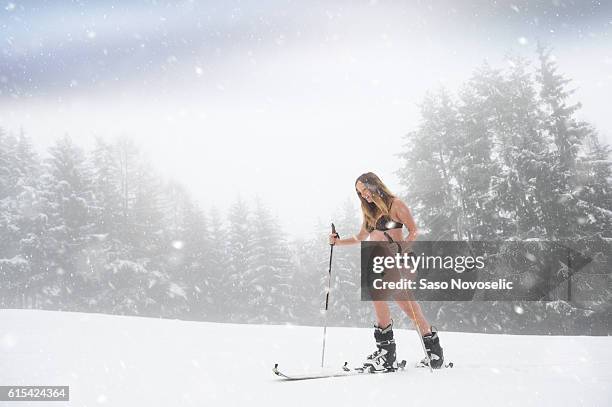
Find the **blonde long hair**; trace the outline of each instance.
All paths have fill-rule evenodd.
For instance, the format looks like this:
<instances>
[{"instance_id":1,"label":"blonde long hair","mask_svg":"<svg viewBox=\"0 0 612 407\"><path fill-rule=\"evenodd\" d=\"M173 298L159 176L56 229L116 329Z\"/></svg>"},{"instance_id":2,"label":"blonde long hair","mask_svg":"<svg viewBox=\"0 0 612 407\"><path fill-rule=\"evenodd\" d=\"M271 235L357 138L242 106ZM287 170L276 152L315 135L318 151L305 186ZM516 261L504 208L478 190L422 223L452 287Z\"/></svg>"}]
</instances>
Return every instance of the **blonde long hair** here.
<instances>
[{"instance_id":1,"label":"blonde long hair","mask_svg":"<svg viewBox=\"0 0 612 407\"><path fill-rule=\"evenodd\" d=\"M372 172L368 172L359 176L355 182L355 187L358 181L362 183L372 194L372 204L362 197L358 190L356 190L358 196L361 202L361 207L364 219L365 228L370 232L375 228L376 222L381 215L388 216L390 211L393 200L395 197L377 175Z\"/></svg>"}]
</instances>

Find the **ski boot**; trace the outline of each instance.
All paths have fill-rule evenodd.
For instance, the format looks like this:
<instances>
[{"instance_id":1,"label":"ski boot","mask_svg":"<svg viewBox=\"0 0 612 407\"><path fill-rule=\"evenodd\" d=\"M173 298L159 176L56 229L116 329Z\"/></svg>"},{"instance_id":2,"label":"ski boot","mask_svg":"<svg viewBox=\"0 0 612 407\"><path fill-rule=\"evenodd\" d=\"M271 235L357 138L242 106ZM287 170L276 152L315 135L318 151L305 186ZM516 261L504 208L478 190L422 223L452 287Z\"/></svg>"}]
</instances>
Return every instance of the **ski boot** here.
<instances>
[{"instance_id":1,"label":"ski boot","mask_svg":"<svg viewBox=\"0 0 612 407\"><path fill-rule=\"evenodd\" d=\"M423 340L427 353L427 358L425 358L420 362L418 366L425 367L430 366L434 369L441 369L444 365L443 349L440 345L439 338L437 332L433 326L431 329L431 333L423 336Z\"/></svg>"},{"instance_id":2,"label":"ski boot","mask_svg":"<svg viewBox=\"0 0 612 407\"><path fill-rule=\"evenodd\" d=\"M374 336L376 341L377 350L373 353L369 355L364 363L363 368L371 372L393 371L397 370L396 355L396 345L394 340L394 336L392 328L393 322L391 322L387 327L383 328L375 326Z\"/></svg>"}]
</instances>

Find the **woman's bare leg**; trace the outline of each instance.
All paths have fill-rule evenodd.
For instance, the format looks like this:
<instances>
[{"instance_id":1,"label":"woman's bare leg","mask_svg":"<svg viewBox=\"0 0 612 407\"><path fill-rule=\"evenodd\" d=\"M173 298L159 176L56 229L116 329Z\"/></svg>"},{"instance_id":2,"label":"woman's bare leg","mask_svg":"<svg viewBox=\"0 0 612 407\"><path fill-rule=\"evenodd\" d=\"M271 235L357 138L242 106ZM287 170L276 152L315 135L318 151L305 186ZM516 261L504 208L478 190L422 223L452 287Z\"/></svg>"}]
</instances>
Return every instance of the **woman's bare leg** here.
<instances>
[{"instance_id":1,"label":"woman's bare leg","mask_svg":"<svg viewBox=\"0 0 612 407\"><path fill-rule=\"evenodd\" d=\"M391 319L390 310L388 305L386 301L373 301L374 306L377 319L378 327L384 328L391 324Z\"/></svg>"},{"instance_id":2,"label":"woman's bare leg","mask_svg":"<svg viewBox=\"0 0 612 407\"><path fill-rule=\"evenodd\" d=\"M416 301L400 300L396 300L396 303L417 326L420 334L425 335L431 333L430 326L425 317L419 305Z\"/></svg>"}]
</instances>

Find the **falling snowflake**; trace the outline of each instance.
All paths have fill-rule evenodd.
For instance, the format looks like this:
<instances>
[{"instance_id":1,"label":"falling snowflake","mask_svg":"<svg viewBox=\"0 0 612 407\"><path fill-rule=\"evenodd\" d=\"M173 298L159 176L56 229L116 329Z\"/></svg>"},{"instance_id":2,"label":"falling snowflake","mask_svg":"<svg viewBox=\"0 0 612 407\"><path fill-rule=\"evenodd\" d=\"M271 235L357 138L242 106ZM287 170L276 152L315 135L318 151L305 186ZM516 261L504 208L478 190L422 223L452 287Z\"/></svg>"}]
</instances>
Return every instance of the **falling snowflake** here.
<instances>
[{"instance_id":1,"label":"falling snowflake","mask_svg":"<svg viewBox=\"0 0 612 407\"><path fill-rule=\"evenodd\" d=\"M7 349L13 348L17 343L17 339L14 335L10 333L6 333L3 337L1 342L4 348Z\"/></svg>"}]
</instances>

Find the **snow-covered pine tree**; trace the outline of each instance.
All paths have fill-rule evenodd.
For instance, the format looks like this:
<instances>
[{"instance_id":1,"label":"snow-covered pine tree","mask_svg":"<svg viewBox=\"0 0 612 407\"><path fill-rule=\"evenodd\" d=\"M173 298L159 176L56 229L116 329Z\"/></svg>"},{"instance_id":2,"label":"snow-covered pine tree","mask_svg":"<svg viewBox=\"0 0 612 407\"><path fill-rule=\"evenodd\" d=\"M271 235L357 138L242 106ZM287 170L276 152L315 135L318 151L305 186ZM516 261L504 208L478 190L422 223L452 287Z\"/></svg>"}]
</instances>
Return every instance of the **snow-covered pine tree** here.
<instances>
[{"instance_id":1,"label":"snow-covered pine tree","mask_svg":"<svg viewBox=\"0 0 612 407\"><path fill-rule=\"evenodd\" d=\"M38 214L36 209L33 205L36 190L38 186L38 181L41 171L38 158L31 146L29 139L22 133L17 137L7 133L0 127L0 207L3 215L0 219L0 226L3 232L0 236L0 258L12 257L19 254L19 240L29 232L29 224Z\"/></svg>"},{"instance_id":2,"label":"snow-covered pine tree","mask_svg":"<svg viewBox=\"0 0 612 407\"><path fill-rule=\"evenodd\" d=\"M407 134L405 138L405 149L400 156L403 162L403 166L398 172L400 181L406 192L402 197L410 204L414 214L420 221L421 235L434 239L452 239L457 237L457 217L461 214L453 190L452 174L449 165L451 152L449 148L454 142L458 128L458 124L456 120L456 108L447 91L441 88L438 92L429 92L420 105L421 119L418 129Z\"/></svg>"},{"instance_id":3,"label":"snow-covered pine tree","mask_svg":"<svg viewBox=\"0 0 612 407\"><path fill-rule=\"evenodd\" d=\"M497 87L500 91L500 97L496 98L495 136L497 142L494 154L498 155L502 171L500 175L503 181L498 190L498 202L503 215L511 219L511 229L501 238L508 239L522 239L528 237L541 236L544 231L542 227L542 206L546 198L538 195L539 187L549 179L546 164L549 157L546 142L539 131L537 100L532 76L529 71L529 62L519 57L509 59L510 68Z\"/></svg>"},{"instance_id":4,"label":"snow-covered pine tree","mask_svg":"<svg viewBox=\"0 0 612 407\"><path fill-rule=\"evenodd\" d=\"M183 186L175 182L170 182L165 189L166 240L170 248L165 264L171 283L168 295L173 298L184 296L188 308L184 312L180 309L176 309L172 312L177 315L188 315L194 319L209 318L212 314L210 299L215 287L211 286L207 275L206 260L209 256L209 240L207 232L207 220L204 213L194 202Z\"/></svg>"},{"instance_id":5,"label":"snow-covered pine tree","mask_svg":"<svg viewBox=\"0 0 612 407\"><path fill-rule=\"evenodd\" d=\"M164 181L158 173L154 171L147 157L142 156L135 168L134 178L132 182L133 199L129 211L129 218L131 227L133 254L136 258L147 270L147 286L141 288L147 291L151 302L145 309L149 315L175 317L180 314L180 310L186 308L186 295L183 288L173 274L173 270L168 261L175 253L165 215L169 210L168 201L164 195Z\"/></svg>"},{"instance_id":6,"label":"snow-covered pine tree","mask_svg":"<svg viewBox=\"0 0 612 407\"><path fill-rule=\"evenodd\" d=\"M536 77L540 86L540 92L543 130L550 138L555 150L553 187L549 210L552 214L554 225L554 232L550 238L574 238L579 235L584 236L590 232L610 225L612 213L611 198L607 198L607 207L605 194L611 190L609 176L610 172L609 151L600 145L595 132L589 125L576 119L575 114L581 107L580 102L572 103L569 100L576 90L567 88L571 80L560 74L551 50L539 44L537 50L540 64ZM597 199L602 206L593 201Z\"/></svg>"},{"instance_id":7,"label":"snow-covered pine tree","mask_svg":"<svg viewBox=\"0 0 612 407\"><path fill-rule=\"evenodd\" d=\"M248 321L253 312L252 304L258 302L261 296L250 283L258 277L256 270L252 267L252 255L249 250L252 239L252 232L250 211L246 202L239 196L234 203L230 206L228 215L227 248L226 290L223 291L228 297L225 313L229 320L236 322L244 322Z\"/></svg>"},{"instance_id":8,"label":"snow-covered pine tree","mask_svg":"<svg viewBox=\"0 0 612 407\"><path fill-rule=\"evenodd\" d=\"M495 131L492 126L495 115L495 103L491 103L491 99L498 96L497 85L501 80L499 71L493 70L487 64L476 70L472 77L460 90L460 101L458 105L459 129L453 153L454 160L453 171L457 180L457 188L459 192L462 216L462 239L475 240L495 240L509 227L509 220L498 215L497 190L502 182L500 165L493 153Z\"/></svg>"},{"instance_id":9,"label":"snow-covered pine tree","mask_svg":"<svg viewBox=\"0 0 612 407\"><path fill-rule=\"evenodd\" d=\"M579 187L576 196L579 200L578 205L584 210L584 214L577 219L583 236L592 236L597 234L605 238L612 238L612 162L611 158L612 150L610 146L602 144L599 140L595 130L591 130L589 136L584 144L584 155L578 157Z\"/></svg>"},{"instance_id":10,"label":"snow-covered pine tree","mask_svg":"<svg viewBox=\"0 0 612 407\"><path fill-rule=\"evenodd\" d=\"M91 272L88 264L87 247L94 240L93 235L95 231L93 202L94 198L90 169L83 151L73 143L69 136L64 136L58 140L49 149L49 157L46 161L47 174L43 181L44 210L47 216L47 222L43 237L43 249L37 267L43 270L40 288L47 302L61 309L79 309L86 304L90 294L87 275Z\"/></svg>"},{"instance_id":11,"label":"snow-covered pine tree","mask_svg":"<svg viewBox=\"0 0 612 407\"><path fill-rule=\"evenodd\" d=\"M550 166L552 176L547 180L548 190L547 202L544 209L548 217L547 227L549 239L559 239L575 237L580 228L578 221L582 211L579 206L575 194L579 191L578 178L576 163L581 144L588 132L588 128L575 120L574 113L581 107L580 103L570 104L568 100L575 90L568 90L567 85L572 81L557 72L557 67L549 50L538 44L537 52L540 64L536 74L536 78L540 87L540 95L541 125L543 133L549 138L553 159Z\"/></svg>"},{"instance_id":12,"label":"snow-covered pine tree","mask_svg":"<svg viewBox=\"0 0 612 407\"><path fill-rule=\"evenodd\" d=\"M123 137L99 154L108 156L99 159L97 163L106 169L96 168L98 186L104 187L114 206L115 192L120 192L117 214L108 220L108 229L106 233L112 233L108 243L110 247L106 253L106 259L96 271L99 283L95 300L97 306L107 312L123 314L159 316L172 314L175 305L167 303L172 287L164 262L171 249L168 244L164 244L165 227L160 198L162 189L159 177L146 162L133 142ZM177 301L181 302L181 290L175 289ZM104 173L108 173L111 179L104 178ZM104 193L100 192L100 196L104 198Z\"/></svg>"},{"instance_id":13,"label":"snow-covered pine tree","mask_svg":"<svg viewBox=\"0 0 612 407\"><path fill-rule=\"evenodd\" d=\"M129 247L122 241L121 228L125 221L123 214L121 182L121 172L118 147L116 143L110 143L100 138L96 138L94 147L89 154L92 176L92 186L94 194L93 211L94 223L93 240L88 248L88 265L92 273L87 274L91 291L88 302L88 309L94 311L108 311L112 308L108 303L108 297L113 295L113 291L109 286L106 278L109 264L119 259L124 259L128 257Z\"/></svg>"},{"instance_id":14,"label":"snow-covered pine tree","mask_svg":"<svg viewBox=\"0 0 612 407\"><path fill-rule=\"evenodd\" d=\"M189 277L186 276L182 279L188 291L193 293L193 299L196 302L190 302L191 312L189 313L199 320L201 318L212 319L214 312L214 307L212 302L213 292L219 289L215 281L211 276L211 271L207 266L207 259L210 258L210 238L207 233L208 227L208 221L205 214L200 207L189 199L185 203L183 218L184 225L183 228L184 232L183 239L178 241L183 243L184 247L184 259L185 269Z\"/></svg>"},{"instance_id":15,"label":"snow-covered pine tree","mask_svg":"<svg viewBox=\"0 0 612 407\"><path fill-rule=\"evenodd\" d=\"M96 138L95 145L90 154L90 159L92 166L92 181L95 194L96 210L95 212L97 228L100 234L108 234L108 239L117 239L119 236L119 228L123 220L122 211L121 170L119 160L119 152L116 144L112 144L101 138Z\"/></svg>"},{"instance_id":16,"label":"snow-covered pine tree","mask_svg":"<svg viewBox=\"0 0 612 407\"><path fill-rule=\"evenodd\" d=\"M295 304L292 287L293 283L294 267L288 244L278 221L263 204L259 197L255 201L251 221L251 238L247 250L250 255L250 268L255 273L249 276L249 280L245 282L252 292L249 296L253 309L257 309L259 315L254 315L253 321L270 323L293 322L296 318L294 310Z\"/></svg>"},{"instance_id":17,"label":"snow-covered pine tree","mask_svg":"<svg viewBox=\"0 0 612 407\"><path fill-rule=\"evenodd\" d=\"M23 250L29 246L40 247L37 232L45 220L45 215L41 213L38 203L39 194L39 182L42 171L38 157L32 148L30 141L22 131L18 136L8 134L0 127L0 214L0 278L5 282L0 289L0 305L7 307L36 307L37 293L33 283L36 279L32 267L31 253Z\"/></svg>"},{"instance_id":18,"label":"snow-covered pine tree","mask_svg":"<svg viewBox=\"0 0 612 407\"><path fill-rule=\"evenodd\" d=\"M205 260L205 264L204 268L206 275L204 280L208 286L213 287L210 293L210 297L206 299L210 306L210 317L214 320L223 321L234 300L231 294L230 289L232 283L229 279L228 248L226 225L219 211L213 206L208 213L208 226L207 233L209 245L208 251L209 255Z\"/></svg>"},{"instance_id":19,"label":"snow-covered pine tree","mask_svg":"<svg viewBox=\"0 0 612 407\"><path fill-rule=\"evenodd\" d=\"M0 128L0 199L3 199L10 195L12 171L12 164L11 160L12 154L11 155L12 149L11 148L12 140L3 128Z\"/></svg>"}]
</instances>

